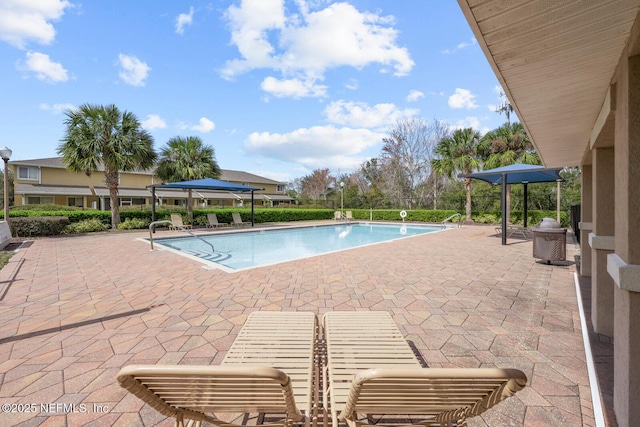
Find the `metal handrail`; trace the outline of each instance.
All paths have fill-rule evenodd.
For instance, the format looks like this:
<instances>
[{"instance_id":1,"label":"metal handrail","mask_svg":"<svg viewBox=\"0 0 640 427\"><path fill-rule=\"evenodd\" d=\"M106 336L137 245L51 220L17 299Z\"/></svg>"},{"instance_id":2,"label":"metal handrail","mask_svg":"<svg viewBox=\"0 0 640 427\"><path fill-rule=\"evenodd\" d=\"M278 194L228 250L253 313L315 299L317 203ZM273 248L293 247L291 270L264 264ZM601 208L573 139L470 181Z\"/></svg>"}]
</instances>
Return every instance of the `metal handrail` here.
<instances>
[{"instance_id":1,"label":"metal handrail","mask_svg":"<svg viewBox=\"0 0 640 427\"><path fill-rule=\"evenodd\" d=\"M150 223L149 227L150 239L150 243L151 251L154 251L153 244L153 229L156 224L165 223L170 223L176 228L181 230L202 241L211 247L212 253L216 253L214 246L209 242L196 235L183 227L178 225L174 223L170 220L157 220L159 221L154 221Z\"/></svg>"},{"instance_id":2,"label":"metal handrail","mask_svg":"<svg viewBox=\"0 0 640 427\"><path fill-rule=\"evenodd\" d=\"M441 227L443 228L447 227L445 225L446 222L451 220L455 217L458 217L458 228L462 227L461 226L461 221L462 215L459 213L455 213L447 218L441 222Z\"/></svg>"}]
</instances>

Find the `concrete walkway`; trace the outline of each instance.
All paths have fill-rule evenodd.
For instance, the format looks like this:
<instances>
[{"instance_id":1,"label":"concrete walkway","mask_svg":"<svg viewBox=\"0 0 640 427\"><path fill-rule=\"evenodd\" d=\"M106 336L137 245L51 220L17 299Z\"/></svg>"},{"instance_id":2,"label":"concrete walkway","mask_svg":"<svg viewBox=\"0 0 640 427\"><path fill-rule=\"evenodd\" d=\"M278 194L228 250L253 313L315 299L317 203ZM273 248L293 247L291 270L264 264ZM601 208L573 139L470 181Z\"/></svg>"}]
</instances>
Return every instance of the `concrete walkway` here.
<instances>
[{"instance_id":1,"label":"concrete walkway","mask_svg":"<svg viewBox=\"0 0 640 427\"><path fill-rule=\"evenodd\" d=\"M514 367L523 370L530 380L527 388L482 416L469 420L470 426L562 426L595 425L574 282L574 245L570 244L565 265L545 265L532 258L532 242L512 239L503 247L492 226L468 226L451 230L234 273L205 269L201 263L164 251L149 251L149 245L136 239L149 233L106 234L29 240L0 272L0 403L4 404L0 424L27 426L149 426L174 424L116 385L116 372L126 364L219 364L249 313L258 310L326 312L336 310L388 310L408 339L414 343L430 367Z\"/></svg>"}]
</instances>

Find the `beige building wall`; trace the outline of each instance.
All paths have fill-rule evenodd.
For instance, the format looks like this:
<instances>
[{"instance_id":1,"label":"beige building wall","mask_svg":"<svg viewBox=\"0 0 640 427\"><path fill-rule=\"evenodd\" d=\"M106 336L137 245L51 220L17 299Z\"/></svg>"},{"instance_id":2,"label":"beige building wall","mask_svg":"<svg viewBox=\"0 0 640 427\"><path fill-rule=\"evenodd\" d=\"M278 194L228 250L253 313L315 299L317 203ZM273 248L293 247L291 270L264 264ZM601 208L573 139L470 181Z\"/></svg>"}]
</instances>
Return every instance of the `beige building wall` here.
<instances>
[{"instance_id":1,"label":"beige building wall","mask_svg":"<svg viewBox=\"0 0 640 427\"><path fill-rule=\"evenodd\" d=\"M38 179L18 179L17 169L20 165L10 165L8 167L14 171L14 188L19 184L26 184L69 187L74 186L80 187L86 192L87 186L94 195L83 195L81 190L78 195L68 194L43 195L27 194L26 197L39 197L49 199L55 204L64 206L81 203L82 207L89 209L95 207L104 207L106 197L101 197L95 192L98 188L103 194L106 187L104 173L100 171L93 173L90 177L82 173L75 173L61 167L36 166L28 165L38 169ZM159 183L151 173L129 172L120 172L119 189L144 189L151 185ZM259 183L248 181L230 181L238 184L242 184L265 189L255 192L255 206L264 206L268 204L262 195L284 194L284 184ZM238 205L238 201L231 199L209 199L207 206L212 207L230 207ZM172 206L186 206L186 192L183 197L169 198L162 198L162 204ZM14 205L22 205L28 202L21 192L14 191ZM201 207L201 198L193 194L193 208ZM151 205L152 201L150 196L144 198L145 205ZM123 190L120 199L130 199ZM133 198L140 199L139 195ZM245 199L244 204L248 203Z\"/></svg>"}]
</instances>

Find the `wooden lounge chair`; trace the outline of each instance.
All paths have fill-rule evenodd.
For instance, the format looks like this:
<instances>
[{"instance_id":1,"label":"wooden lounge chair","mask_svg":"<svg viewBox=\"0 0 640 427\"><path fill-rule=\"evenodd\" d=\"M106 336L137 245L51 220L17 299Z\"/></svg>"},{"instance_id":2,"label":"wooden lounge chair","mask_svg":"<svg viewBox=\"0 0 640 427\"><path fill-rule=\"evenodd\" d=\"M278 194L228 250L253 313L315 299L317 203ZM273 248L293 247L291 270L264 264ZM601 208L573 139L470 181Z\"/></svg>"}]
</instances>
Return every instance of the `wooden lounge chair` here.
<instances>
[{"instance_id":1,"label":"wooden lounge chair","mask_svg":"<svg viewBox=\"0 0 640 427\"><path fill-rule=\"evenodd\" d=\"M234 212L233 214L232 212L233 225L238 226L252 225L251 224L251 222L246 222L242 221L240 214L241 213Z\"/></svg>"},{"instance_id":2,"label":"wooden lounge chair","mask_svg":"<svg viewBox=\"0 0 640 427\"><path fill-rule=\"evenodd\" d=\"M533 236L531 228L518 225L508 224L506 230L507 238L515 236L530 240ZM496 234L501 237L502 231L502 227L495 227Z\"/></svg>"},{"instance_id":3,"label":"wooden lounge chair","mask_svg":"<svg viewBox=\"0 0 640 427\"><path fill-rule=\"evenodd\" d=\"M205 226L208 228L215 228L227 226L230 224L226 223L221 223L218 221L216 213L208 213L207 216L208 224Z\"/></svg>"},{"instance_id":4,"label":"wooden lounge chair","mask_svg":"<svg viewBox=\"0 0 640 427\"><path fill-rule=\"evenodd\" d=\"M315 347L317 326L315 314L307 312L254 312L248 318L220 366L135 365L124 367L117 376L120 385L147 403L162 414L176 419L175 425L182 427L186 420L192 420L196 426L205 421L220 427L239 426L217 418L214 414L282 414L276 422L266 425L290 427L297 422L309 425L313 417L313 383L316 354Z\"/></svg>"},{"instance_id":5,"label":"wooden lounge chair","mask_svg":"<svg viewBox=\"0 0 640 427\"><path fill-rule=\"evenodd\" d=\"M170 231L171 230L176 230L181 228L186 229L192 229L192 225L186 224L183 223L182 216L179 214L173 213L175 214L171 214L171 220L173 224L169 226Z\"/></svg>"},{"instance_id":6,"label":"wooden lounge chair","mask_svg":"<svg viewBox=\"0 0 640 427\"><path fill-rule=\"evenodd\" d=\"M317 409L313 408L314 392L319 390L313 387L314 379L319 377L319 370L315 364L317 354L316 349L317 322L315 314L310 312L280 312L261 311L251 313L222 362L222 366L267 366L279 369L287 373L290 378L296 404L305 415L306 424L315 419Z\"/></svg>"},{"instance_id":7,"label":"wooden lounge chair","mask_svg":"<svg viewBox=\"0 0 640 427\"><path fill-rule=\"evenodd\" d=\"M367 424L358 420L358 415L389 415L403 417L421 416L420 425L466 425L466 419L480 414L524 387L527 380L525 374L516 369L504 369L422 368L414 354L387 312L332 312L324 315L323 321L327 352L327 365L324 371L325 380L324 407L328 407L327 394L330 401L330 409L333 426L337 427L339 422L345 422L351 427Z\"/></svg>"}]
</instances>

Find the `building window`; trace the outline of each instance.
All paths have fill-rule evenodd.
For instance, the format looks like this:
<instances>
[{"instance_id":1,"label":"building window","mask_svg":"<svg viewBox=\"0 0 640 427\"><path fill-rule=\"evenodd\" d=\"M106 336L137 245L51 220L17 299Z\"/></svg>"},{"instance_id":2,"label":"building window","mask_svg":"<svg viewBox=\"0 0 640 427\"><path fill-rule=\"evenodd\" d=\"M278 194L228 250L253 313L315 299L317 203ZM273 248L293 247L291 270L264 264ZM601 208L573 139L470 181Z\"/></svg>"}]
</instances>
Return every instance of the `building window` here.
<instances>
[{"instance_id":1,"label":"building window","mask_svg":"<svg viewBox=\"0 0 640 427\"><path fill-rule=\"evenodd\" d=\"M54 204L54 198L52 197L44 197L32 196L28 196L27 199L27 204Z\"/></svg>"},{"instance_id":2,"label":"building window","mask_svg":"<svg viewBox=\"0 0 640 427\"><path fill-rule=\"evenodd\" d=\"M69 197L68 200L68 206L81 207L83 207L83 198L81 197Z\"/></svg>"},{"instance_id":3,"label":"building window","mask_svg":"<svg viewBox=\"0 0 640 427\"><path fill-rule=\"evenodd\" d=\"M276 193L284 193L285 191L285 186L283 185L277 185L276 188Z\"/></svg>"},{"instance_id":4,"label":"building window","mask_svg":"<svg viewBox=\"0 0 640 427\"><path fill-rule=\"evenodd\" d=\"M131 198L121 197L120 200L120 206L133 206L146 205L146 199L144 198Z\"/></svg>"},{"instance_id":5,"label":"building window","mask_svg":"<svg viewBox=\"0 0 640 427\"><path fill-rule=\"evenodd\" d=\"M37 180L39 179L38 168L34 167L25 167L19 166L18 169L18 177L19 179L30 180Z\"/></svg>"}]
</instances>

